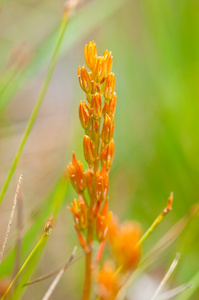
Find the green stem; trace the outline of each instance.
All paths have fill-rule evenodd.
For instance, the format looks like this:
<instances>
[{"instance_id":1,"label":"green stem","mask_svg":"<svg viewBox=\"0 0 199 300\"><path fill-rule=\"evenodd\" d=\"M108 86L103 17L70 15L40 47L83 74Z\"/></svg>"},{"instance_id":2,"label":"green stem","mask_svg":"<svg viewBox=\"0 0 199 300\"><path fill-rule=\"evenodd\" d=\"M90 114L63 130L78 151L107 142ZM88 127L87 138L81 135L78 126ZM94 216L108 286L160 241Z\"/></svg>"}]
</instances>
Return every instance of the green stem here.
<instances>
[{"instance_id":1,"label":"green stem","mask_svg":"<svg viewBox=\"0 0 199 300\"><path fill-rule=\"evenodd\" d=\"M171 193L168 199L167 205L166 207L158 216L149 228L144 234L141 238L136 245L136 247L139 247L148 237L159 224L162 220L168 213L172 208L173 197L173 193Z\"/></svg>"},{"instance_id":2,"label":"green stem","mask_svg":"<svg viewBox=\"0 0 199 300\"><path fill-rule=\"evenodd\" d=\"M19 277L32 257L43 241L47 236L47 235L48 234L44 233L37 244L36 245L25 261L20 269L17 274L12 281L4 294L1 298L0 300L2 300L6 299L6 297L16 281Z\"/></svg>"},{"instance_id":3,"label":"green stem","mask_svg":"<svg viewBox=\"0 0 199 300\"><path fill-rule=\"evenodd\" d=\"M32 128L45 95L53 73L57 60L60 48L63 38L68 22L68 17L65 15L62 20L60 25L58 41L56 46L50 63L47 72L44 82L39 95L35 106L31 115L25 131L20 145L13 161L9 172L0 194L0 203L1 203L6 192L13 175L25 144Z\"/></svg>"}]
</instances>

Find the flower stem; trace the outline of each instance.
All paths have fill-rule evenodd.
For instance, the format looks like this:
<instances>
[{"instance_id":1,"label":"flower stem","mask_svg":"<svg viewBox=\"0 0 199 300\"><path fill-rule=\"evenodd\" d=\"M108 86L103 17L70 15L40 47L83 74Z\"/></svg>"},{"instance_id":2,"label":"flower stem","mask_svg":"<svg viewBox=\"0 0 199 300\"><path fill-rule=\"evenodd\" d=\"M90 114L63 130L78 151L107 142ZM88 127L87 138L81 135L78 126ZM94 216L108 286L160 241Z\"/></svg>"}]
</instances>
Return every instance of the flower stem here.
<instances>
[{"instance_id":1,"label":"flower stem","mask_svg":"<svg viewBox=\"0 0 199 300\"><path fill-rule=\"evenodd\" d=\"M88 252L86 253L85 262L85 275L83 291L82 300L88 300L90 299L90 295L92 278L92 246L93 238L94 226L93 207L95 202L96 188L96 174L98 170L99 161L98 158L100 136L98 128L98 132L96 135L94 142L94 155L95 159L93 168L94 170L93 187L93 193L91 198L90 205L88 213L88 223L87 240ZM99 122L98 127L99 129L100 128L100 124Z\"/></svg>"},{"instance_id":2,"label":"flower stem","mask_svg":"<svg viewBox=\"0 0 199 300\"><path fill-rule=\"evenodd\" d=\"M15 170L23 149L36 118L39 110L42 103L52 76L57 60L61 44L68 22L68 16L69 15L65 14L64 15L61 22L59 30L59 35L57 43L50 63L47 72L45 79L33 111L31 115L25 131L23 136L21 142L14 159L11 166L6 180L1 191L0 196L0 203L1 203L6 192Z\"/></svg>"},{"instance_id":3,"label":"flower stem","mask_svg":"<svg viewBox=\"0 0 199 300\"><path fill-rule=\"evenodd\" d=\"M167 205L166 207L158 216L149 228L144 234L141 238L136 245L136 247L139 247L148 237L159 224L162 220L168 213L172 208L173 197L173 193L171 193L168 199Z\"/></svg>"}]
</instances>

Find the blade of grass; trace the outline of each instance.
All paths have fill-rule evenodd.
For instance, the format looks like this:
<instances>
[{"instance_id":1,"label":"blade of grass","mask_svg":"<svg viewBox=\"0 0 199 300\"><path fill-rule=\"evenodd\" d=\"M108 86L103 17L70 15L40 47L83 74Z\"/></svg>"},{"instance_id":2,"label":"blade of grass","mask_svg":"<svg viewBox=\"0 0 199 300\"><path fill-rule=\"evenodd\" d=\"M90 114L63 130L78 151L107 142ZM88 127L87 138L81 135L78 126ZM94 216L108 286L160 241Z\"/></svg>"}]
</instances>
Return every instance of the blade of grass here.
<instances>
[{"instance_id":1,"label":"blade of grass","mask_svg":"<svg viewBox=\"0 0 199 300\"><path fill-rule=\"evenodd\" d=\"M177 297L176 300L185 300L192 299L191 297L195 294L199 287L199 270L193 277L190 281L190 285L192 285L192 288L191 288L187 290L182 294Z\"/></svg>"},{"instance_id":2,"label":"blade of grass","mask_svg":"<svg viewBox=\"0 0 199 300\"><path fill-rule=\"evenodd\" d=\"M49 215L53 215L55 219L65 198L68 187L68 183L64 177L62 176L56 184L52 191L46 199L42 206L42 211L35 221L31 227L24 236L23 238L21 252L21 258L24 259L30 251L30 250L33 246L37 237L40 232L42 225L49 216ZM9 275L12 271L13 266L15 258L15 247L6 257L2 262L0 270L0 278L4 276L9 276ZM28 277L24 283L24 284L28 281Z\"/></svg>"},{"instance_id":3,"label":"blade of grass","mask_svg":"<svg viewBox=\"0 0 199 300\"><path fill-rule=\"evenodd\" d=\"M17 213L17 232L16 249L16 253L15 262L13 270L13 276L11 277L14 277L17 273L19 269L20 264L20 260L21 248L22 240L23 222L23 202L22 193L20 193L18 198Z\"/></svg>"},{"instance_id":4,"label":"blade of grass","mask_svg":"<svg viewBox=\"0 0 199 300\"><path fill-rule=\"evenodd\" d=\"M165 300L174 299L174 297L182 293L186 290L192 287L192 284L190 283L186 283L188 284L183 284L162 294L156 299L159 300Z\"/></svg>"},{"instance_id":5,"label":"blade of grass","mask_svg":"<svg viewBox=\"0 0 199 300\"><path fill-rule=\"evenodd\" d=\"M41 105L43 101L48 87L54 71L58 56L60 48L69 19L68 16L68 12L64 11L63 17L60 26L59 30L58 39L51 61L48 68L46 76L35 106L31 115L24 134L22 138L22 140L9 171L7 178L4 184L0 194L0 203L1 203L6 192L15 170L23 149L28 137L31 130L33 126L39 110Z\"/></svg>"},{"instance_id":6,"label":"blade of grass","mask_svg":"<svg viewBox=\"0 0 199 300\"><path fill-rule=\"evenodd\" d=\"M36 245L27 258L23 264L19 271L10 284L8 288L4 294L1 298L0 300L4 300L6 298L14 284L16 280L17 280L24 270L26 266L29 262L34 254L38 249L43 242L43 241L45 237L46 239L47 235L48 234L44 233L37 244Z\"/></svg>"},{"instance_id":7,"label":"blade of grass","mask_svg":"<svg viewBox=\"0 0 199 300\"><path fill-rule=\"evenodd\" d=\"M180 256L179 252L178 254L177 252L176 256L173 261L169 268L169 269L160 283L154 294L151 299L152 300L158 299L157 298L157 297L162 288L168 280L175 269L178 263Z\"/></svg>"}]
</instances>

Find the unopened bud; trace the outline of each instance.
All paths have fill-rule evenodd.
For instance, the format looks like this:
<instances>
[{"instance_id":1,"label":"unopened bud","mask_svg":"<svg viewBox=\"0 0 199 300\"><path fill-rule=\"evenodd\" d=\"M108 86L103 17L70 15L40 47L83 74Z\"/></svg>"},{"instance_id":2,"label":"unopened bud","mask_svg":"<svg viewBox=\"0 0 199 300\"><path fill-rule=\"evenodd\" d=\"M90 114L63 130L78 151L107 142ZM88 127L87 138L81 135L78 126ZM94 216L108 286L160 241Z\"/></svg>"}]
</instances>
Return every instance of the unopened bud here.
<instances>
[{"instance_id":1,"label":"unopened bud","mask_svg":"<svg viewBox=\"0 0 199 300\"><path fill-rule=\"evenodd\" d=\"M81 231L77 228L75 227L77 226L74 226L76 230L78 238L78 241L81 247L87 252L88 248L86 240L84 236Z\"/></svg>"},{"instance_id":2,"label":"unopened bud","mask_svg":"<svg viewBox=\"0 0 199 300\"><path fill-rule=\"evenodd\" d=\"M85 66L80 67L79 65L78 72L78 77L80 85L82 89L85 93L90 93L92 89L92 85L91 82L90 77L85 67Z\"/></svg>"},{"instance_id":3,"label":"unopened bud","mask_svg":"<svg viewBox=\"0 0 199 300\"><path fill-rule=\"evenodd\" d=\"M85 159L89 164L93 163L94 159L94 149L93 144L90 138L86 135L84 135L83 142L84 155Z\"/></svg>"},{"instance_id":4,"label":"unopened bud","mask_svg":"<svg viewBox=\"0 0 199 300\"><path fill-rule=\"evenodd\" d=\"M94 119L98 120L99 119L100 119L102 114L101 103L101 95L99 93L95 93L97 94L92 95L92 101L93 115Z\"/></svg>"},{"instance_id":5,"label":"unopened bud","mask_svg":"<svg viewBox=\"0 0 199 300\"><path fill-rule=\"evenodd\" d=\"M104 74L105 79L111 71L112 67L113 56L111 50L110 52L107 50L106 50L103 55L105 63Z\"/></svg>"},{"instance_id":6,"label":"unopened bud","mask_svg":"<svg viewBox=\"0 0 199 300\"><path fill-rule=\"evenodd\" d=\"M89 42L89 43L85 45L84 51L86 64L87 64L88 68L92 70L94 65L96 56L97 56L97 52L96 45L94 41L93 41Z\"/></svg>"},{"instance_id":7,"label":"unopened bud","mask_svg":"<svg viewBox=\"0 0 199 300\"><path fill-rule=\"evenodd\" d=\"M105 162L106 166L106 169L109 170L112 164L114 156L115 145L114 144L114 140L112 139L106 146L100 156L101 158L102 166Z\"/></svg>"},{"instance_id":8,"label":"unopened bud","mask_svg":"<svg viewBox=\"0 0 199 300\"><path fill-rule=\"evenodd\" d=\"M104 57L96 57L95 59L95 63L93 71L94 80L97 82L99 82L104 78L104 74L105 66Z\"/></svg>"},{"instance_id":9,"label":"unopened bud","mask_svg":"<svg viewBox=\"0 0 199 300\"><path fill-rule=\"evenodd\" d=\"M104 96L106 100L111 100L112 96L113 97L115 86L115 77L114 73L109 73L106 79L104 91Z\"/></svg>"},{"instance_id":10,"label":"unopened bud","mask_svg":"<svg viewBox=\"0 0 199 300\"><path fill-rule=\"evenodd\" d=\"M111 121L111 117L109 117L106 113L104 120L104 122L102 130L102 139L105 144L107 144L112 140L114 131L114 126L115 122L114 119L114 115L112 118L112 123Z\"/></svg>"},{"instance_id":11,"label":"unopened bud","mask_svg":"<svg viewBox=\"0 0 199 300\"><path fill-rule=\"evenodd\" d=\"M98 172L97 171L96 178L96 199L102 201L106 199L107 198L109 183L108 175L106 171L106 165L104 164L100 173Z\"/></svg>"},{"instance_id":12,"label":"unopened bud","mask_svg":"<svg viewBox=\"0 0 199 300\"><path fill-rule=\"evenodd\" d=\"M110 116L114 115L116 106L117 98L117 94L114 92L113 96L110 101L104 101L104 106L102 111L103 113L103 115L108 114Z\"/></svg>"},{"instance_id":13,"label":"unopened bud","mask_svg":"<svg viewBox=\"0 0 199 300\"><path fill-rule=\"evenodd\" d=\"M86 186L86 176L84 172L82 163L80 161L78 162L76 158L74 153L73 152L72 162L70 163L69 164L67 168L68 168L68 170L69 176L74 188L75 189L77 193L84 190Z\"/></svg>"},{"instance_id":14,"label":"unopened bud","mask_svg":"<svg viewBox=\"0 0 199 300\"><path fill-rule=\"evenodd\" d=\"M79 108L79 117L81 124L84 129L87 129L89 126L89 110L86 104L86 103L85 99L84 101L80 101Z\"/></svg>"}]
</instances>

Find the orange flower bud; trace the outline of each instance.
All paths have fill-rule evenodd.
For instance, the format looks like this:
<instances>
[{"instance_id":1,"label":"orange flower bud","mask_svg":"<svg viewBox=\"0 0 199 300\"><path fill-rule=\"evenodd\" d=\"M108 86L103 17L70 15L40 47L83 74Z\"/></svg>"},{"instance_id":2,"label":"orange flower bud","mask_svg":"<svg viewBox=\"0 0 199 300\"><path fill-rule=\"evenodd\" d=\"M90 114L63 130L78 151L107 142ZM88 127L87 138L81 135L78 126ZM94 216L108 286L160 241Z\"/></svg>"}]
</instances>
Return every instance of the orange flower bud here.
<instances>
[{"instance_id":1,"label":"orange flower bud","mask_svg":"<svg viewBox=\"0 0 199 300\"><path fill-rule=\"evenodd\" d=\"M88 73L85 67L85 66L80 67L79 65L78 72L78 77L80 85L82 89L85 93L90 93L92 89L92 85L89 74Z\"/></svg>"},{"instance_id":2,"label":"orange flower bud","mask_svg":"<svg viewBox=\"0 0 199 300\"><path fill-rule=\"evenodd\" d=\"M96 57L95 59L95 63L93 71L94 80L97 82L103 81L101 80L104 78L105 64L104 57Z\"/></svg>"},{"instance_id":3,"label":"orange flower bud","mask_svg":"<svg viewBox=\"0 0 199 300\"><path fill-rule=\"evenodd\" d=\"M104 96L106 100L111 100L112 96L113 97L115 86L115 77L114 73L109 73L106 79L104 91Z\"/></svg>"},{"instance_id":4,"label":"orange flower bud","mask_svg":"<svg viewBox=\"0 0 199 300\"><path fill-rule=\"evenodd\" d=\"M136 246L141 237L141 229L139 225L135 222L130 221L126 222L121 225L118 222L114 217L109 224L108 232L108 236L111 249L116 262L118 267L122 266L122 270L125 272L134 269L138 265L141 255L141 246Z\"/></svg>"},{"instance_id":5,"label":"orange flower bud","mask_svg":"<svg viewBox=\"0 0 199 300\"><path fill-rule=\"evenodd\" d=\"M107 50L106 50L103 55L105 63L104 75L105 79L111 71L112 67L113 56L111 50L110 52Z\"/></svg>"},{"instance_id":6,"label":"orange flower bud","mask_svg":"<svg viewBox=\"0 0 199 300\"><path fill-rule=\"evenodd\" d=\"M106 236L108 228L109 221L112 215L112 212L108 212L108 198L105 202L101 212L97 215L96 224L96 231L97 239L100 241L98 242L102 242Z\"/></svg>"},{"instance_id":7,"label":"orange flower bud","mask_svg":"<svg viewBox=\"0 0 199 300\"><path fill-rule=\"evenodd\" d=\"M88 248L86 240L84 236L81 231L77 228L75 227L77 226L74 226L77 233L78 239L78 241L81 247L87 252L88 250Z\"/></svg>"},{"instance_id":8,"label":"orange flower bud","mask_svg":"<svg viewBox=\"0 0 199 300\"><path fill-rule=\"evenodd\" d=\"M104 106L102 111L103 113L103 115L108 114L110 116L114 115L116 106L117 98L117 94L114 92L112 99L109 101L104 101Z\"/></svg>"},{"instance_id":9,"label":"orange flower bud","mask_svg":"<svg viewBox=\"0 0 199 300\"><path fill-rule=\"evenodd\" d=\"M72 206L67 208L72 212L74 219L76 229L77 228L81 230L82 230L86 229L88 224L87 215L87 208L84 202L80 199L76 200L75 198L71 205Z\"/></svg>"},{"instance_id":10,"label":"orange flower bud","mask_svg":"<svg viewBox=\"0 0 199 300\"><path fill-rule=\"evenodd\" d=\"M93 115L94 119L98 120L99 119L100 119L102 114L101 103L101 95L98 93L94 93L96 94L92 95L92 101Z\"/></svg>"},{"instance_id":11,"label":"orange flower bud","mask_svg":"<svg viewBox=\"0 0 199 300\"><path fill-rule=\"evenodd\" d=\"M113 138L109 143L110 144L107 144L100 156L101 158L101 160L102 164L106 163L106 169L109 170L112 164L113 160L115 147Z\"/></svg>"},{"instance_id":12,"label":"orange flower bud","mask_svg":"<svg viewBox=\"0 0 199 300\"><path fill-rule=\"evenodd\" d=\"M67 168L68 168L68 170L69 176L74 188L76 191L78 193L84 190L86 186L86 176L84 172L82 163L80 161L78 162L76 158L74 153L73 152L72 162L70 163L69 164Z\"/></svg>"},{"instance_id":13,"label":"orange flower bud","mask_svg":"<svg viewBox=\"0 0 199 300\"><path fill-rule=\"evenodd\" d=\"M107 144L112 140L114 131L114 123L115 125L114 119L114 115L112 118L112 124L111 121L111 117L107 116L109 115L107 113L104 118L104 122L102 130L102 139L105 144Z\"/></svg>"},{"instance_id":14,"label":"orange flower bud","mask_svg":"<svg viewBox=\"0 0 199 300\"><path fill-rule=\"evenodd\" d=\"M96 45L94 41L93 41L89 42L89 43L85 45L84 51L86 64L87 64L88 68L92 70L94 65L96 56L97 56L97 52Z\"/></svg>"},{"instance_id":15,"label":"orange flower bud","mask_svg":"<svg viewBox=\"0 0 199 300\"><path fill-rule=\"evenodd\" d=\"M112 262L106 261L104 264L97 273L96 278L97 291L97 295L99 295L100 299L101 300L115 300L118 292L120 290L122 283L121 284L121 279L119 275L116 275L116 270Z\"/></svg>"},{"instance_id":16,"label":"orange flower bud","mask_svg":"<svg viewBox=\"0 0 199 300\"><path fill-rule=\"evenodd\" d=\"M94 149L93 144L90 138L86 135L84 135L83 139L83 143L84 155L85 159L89 164L93 163L94 159Z\"/></svg>"},{"instance_id":17,"label":"orange flower bud","mask_svg":"<svg viewBox=\"0 0 199 300\"><path fill-rule=\"evenodd\" d=\"M106 164L104 164L99 174L99 172L96 173L96 199L102 201L106 199L107 198L109 183L108 175L106 171Z\"/></svg>"},{"instance_id":18,"label":"orange flower bud","mask_svg":"<svg viewBox=\"0 0 199 300\"><path fill-rule=\"evenodd\" d=\"M84 129L87 129L89 126L89 110L86 104L86 103L85 99L84 101L80 101L79 108L79 117L81 124Z\"/></svg>"}]
</instances>

